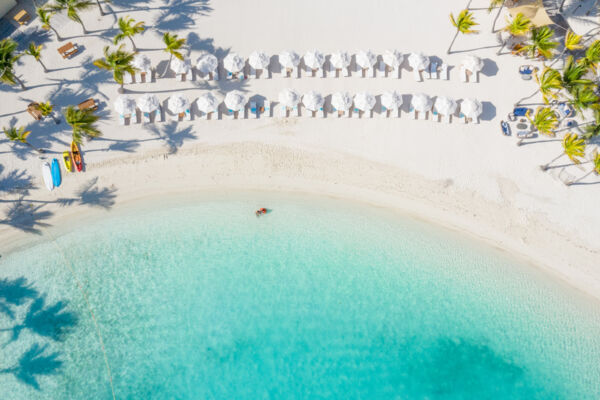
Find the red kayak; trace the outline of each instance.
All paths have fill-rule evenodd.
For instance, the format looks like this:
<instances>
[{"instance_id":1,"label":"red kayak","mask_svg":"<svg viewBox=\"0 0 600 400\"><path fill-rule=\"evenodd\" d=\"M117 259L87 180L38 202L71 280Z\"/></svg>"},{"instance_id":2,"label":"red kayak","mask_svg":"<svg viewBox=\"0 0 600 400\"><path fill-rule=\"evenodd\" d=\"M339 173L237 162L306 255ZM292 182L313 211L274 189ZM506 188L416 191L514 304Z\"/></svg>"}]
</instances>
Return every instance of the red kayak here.
<instances>
[{"instance_id":1,"label":"red kayak","mask_svg":"<svg viewBox=\"0 0 600 400\"><path fill-rule=\"evenodd\" d=\"M71 144L71 154L77 171L81 173L83 166L81 155L78 148L77 144L73 141Z\"/></svg>"}]
</instances>

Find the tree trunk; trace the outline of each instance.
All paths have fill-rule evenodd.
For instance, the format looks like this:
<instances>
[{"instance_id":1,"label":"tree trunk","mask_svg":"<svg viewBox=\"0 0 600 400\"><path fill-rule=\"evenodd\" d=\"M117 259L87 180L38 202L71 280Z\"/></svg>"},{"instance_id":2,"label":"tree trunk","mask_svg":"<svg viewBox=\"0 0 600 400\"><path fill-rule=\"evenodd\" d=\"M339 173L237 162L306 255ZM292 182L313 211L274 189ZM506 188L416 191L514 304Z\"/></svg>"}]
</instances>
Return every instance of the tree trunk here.
<instances>
[{"instance_id":1,"label":"tree trunk","mask_svg":"<svg viewBox=\"0 0 600 400\"><path fill-rule=\"evenodd\" d=\"M25 144L26 144L34 150L40 154L41 154L45 153L45 150L41 149L39 149L30 144L29 142L25 142Z\"/></svg>"},{"instance_id":2,"label":"tree trunk","mask_svg":"<svg viewBox=\"0 0 600 400\"><path fill-rule=\"evenodd\" d=\"M100 4L99 0L96 0L101 16L104 16L105 14Z\"/></svg>"},{"instance_id":3,"label":"tree trunk","mask_svg":"<svg viewBox=\"0 0 600 400\"><path fill-rule=\"evenodd\" d=\"M133 47L134 52L137 52L137 49L135 44L131 36L128 36L129 40L130 40Z\"/></svg>"},{"instance_id":4,"label":"tree trunk","mask_svg":"<svg viewBox=\"0 0 600 400\"><path fill-rule=\"evenodd\" d=\"M562 14L563 10L564 4L566 1L567 0L562 0L561 3L560 8L559 6L559 10Z\"/></svg>"},{"instance_id":5,"label":"tree trunk","mask_svg":"<svg viewBox=\"0 0 600 400\"><path fill-rule=\"evenodd\" d=\"M40 58L39 60L38 58L38 61L42 66L44 70L45 74L46 72L47 74L48 70L45 65Z\"/></svg>"},{"instance_id":6,"label":"tree trunk","mask_svg":"<svg viewBox=\"0 0 600 400\"><path fill-rule=\"evenodd\" d=\"M165 76L170 67L173 55L174 54L171 54L167 65L162 75L161 74L161 78Z\"/></svg>"},{"instance_id":7,"label":"tree trunk","mask_svg":"<svg viewBox=\"0 0 600 400\"><path fill-rule=\"evenodd\" d=\"M54 27L50 26L50 27L55 34L57 38L58 41L62 41L63 40L62 38Z\"/></svg>"},{"instance_id":8,"label":"tree trunk","mask_svg":"<svg viewBox=\"0 0 600 400\"><path fill-rule=\"evenodd\" d=\"M543 165L539 167L543 170L541 171L547 171L549 168L549 166L564 155L564 151L563 151L556 157L548 163L544 165Z\"/></svg>"},{"instance_id":9,"label":"tree trunk","mask_svg":"<svg viewBox=\"0 0 600 400\"><path fill-rule=\"evenodd\" d=\"M540 92L540 89L537 89L534 93L519 100L513 105L517 106L520 105L522 101L529 99L533 97L538 93Z\"/></svg>"},{"instance_id":10,"label":"tree trunk","mask_svg":"<svg viewBox=\"0 0 600 400\"><path fill-rule=\"evenodd\" d=\"M88 32L85 27L82 21L80 21L82 20L78 21L82 27L83 32L84 34L88 34Z\"/></svg>"},{"instance_id":11,"label":"tree trunk","mask_svg":"<svg viewBox=\"0 0 600 400\"><path fill-rule=\"evenodd\" d=\"M120 87L118 91L121 95L122 94L125 92L124 86L124 83L123 81L120 85Z\"/></svg>"},{"instance_id":12,"label":"tree trunk","mask_svg":"<svg viewBox=\"0 0 600 400\"><path fill-rule=\"evenodd\" d=\"M457 29L453 39L451 43L450 44L449 48L447 50L447 54L451 54L451 48L455 41L459 33L459 30Z\"/></svg>"},{"instance_id":13,"label":"tree trunk","mask_svg":"<svg viewBox=\"0 0 600 400\"><path fill-rule=\"evenodd\" d=\"M23 83L14 73L13 71L13 75L16 81L21 85L22 89L22 90L26 90L27 89Z\"/></svg>"},{"instance_id":14,"label":"tree trunk","mask_svg":"<svg viewBox=\"0 0 600 400\"><path fill-rule=\"evenodd\" d=\"M498 12L493 22L492 29L492 33L496 33L496 31L495 26L498 19L504 6L504 1L499 8Z\"/></svg>"},{"instance_id":15,"label":"tree trunk","mask_svg":"<svg viewBox=\"0 0 600 400\"><path fill-rule=\"evenodd\" d=\"M571 182L569 182L569 185L575 184L583 180L593 173L595 173L595 170L592 170L590 171L579 178Z\"/></svg>"}]
</instances>

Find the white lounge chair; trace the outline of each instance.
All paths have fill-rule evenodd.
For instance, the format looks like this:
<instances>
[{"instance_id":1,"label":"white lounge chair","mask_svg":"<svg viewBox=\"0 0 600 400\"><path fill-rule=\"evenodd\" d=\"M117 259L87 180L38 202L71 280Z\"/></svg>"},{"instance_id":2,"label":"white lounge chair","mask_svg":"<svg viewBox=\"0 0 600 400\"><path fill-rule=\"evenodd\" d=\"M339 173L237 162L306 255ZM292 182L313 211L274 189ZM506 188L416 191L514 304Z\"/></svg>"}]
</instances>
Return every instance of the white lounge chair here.
<instances>
[{"instance_id":1,"label":"white lounge chair","mask_svg":"<svg viewBox=\"0 0 600 400\"><path fill-rule=\"evenodd\" d=\"M466 82L468 81L467 76L467 72L466 68L462 65L461 65L459 70L460 72L460 76L461 82Z\"/></svg>"},{"instance_id":2,"label":"white lounge chair","mask_svg":"<svg viewBox=\"0 0 600 400\"><path fill-rule=\"evenodd\" d=\"M418 113L415 108L411 106L410 108L410 112L412 115L414 120L417 120L418 116Z\"/></svg>"},{"instance_id":3,"label":"white lounge chair","mask_svg":"<svg viewBox=\"0 0 600 400\"><path fill-rule=\"evenodd\" d=\"M369 118L373 118L373 109L370 110L365 112L365 113L369 115Z\"/></svg>"},{"instance_id":4,"label":"white lounge chair","mask_svg":"<svg viewBox=\"0 0 600 400\"><path fill-rule=\"evenodd\" d=\"M441 115L435 110L433 110L432 113L435 118L436 120L437 118L437 122L441 122Z\"/></svg>"},{"instance_id":5,"label":"white lounge chair","mask_svg":"<svg viewBox=\"0 0 600 400\"><path fill-rule=\"evenodd\" d=\"M142 113L143 119L143 123L149 123L151 122L150 117L150 113L146 112L144 112Z\"/></svg>"},{"instance_id":6,"label":"white lounge chair","mask_svg":"<svg viewBox=\"0 0 600 400\"><path fill-rule=\"evenodd\" d=\"M480 123L480 119L479 116L473 119L472 120L473 123L478 124Z\"/></svg>"},{"instance_id":7,"label":"white lounge chair","mask_svg":"<svg viewBox=\"0 0 600 400\"><path fill-rule=\"evenodd\" d=\"M451 122L451 116L452 118L451 114L447 114L449 115L444 116L444 122L446 122L448 124L452 123Z\"/></svg>"},{"instance_id":8,"label":"white lounge chair","mask_svg":"<svg viewBox=\"0 0 600 400\"><path fill-rule=\"evenodd\" d=\"M204 120L208 120L209 118L209 114L210 116L211 112L202 113L201 111L201 118L206 119Z\"/></svg>"},{"instance_id":9,"label":"white lounge chair","mask_svg":"<svg viewBox=\"0 0 600 400\"><path fill-rule=\"evenodd\" d=\"M376 74L374 65L371 65L368 69L368 71L369 77L374 78L376 77L375 72Z\"/></svg>"},{"instance_id":10,"label":"white lounge chair","mask_svg":"<svg viewBox=\"0 0 600 400\"><path fill-rule=\"evenodd\" d=\"M402 108L398 107L396 117L399 118L401 117L401 109Z\"/></svg>"},{"instance_id":11,"label":"white lounge chair","mask_svg":"<svg viewBox=\"0 0 600 400\"><path fill-rule=\"evenodd\" d=\"M219 74L217 69L216 69L212 72L211 72L213 80L218 81L219 79Z\"/></svg>"},{"instance_id":12,"label":"white lounge chair","mask_svg":"<svg viewBox=\"0 0 600 400\"><path fill-rule=\"evenodd\" d=\"M349 110L345 110L344 113L345 113L347 118L350 118L352 113L351 114L351 109L347 109Z\"/></svg>"},{"instance_id":13,"label":"white lounge chair","mask_svg":"<svg viewBox=\"0 0 600 400\"><path fill-rule=\"evenodd\" d=\"M254 102L250 102L250 113L254 115L255 118L258 118L259 116L258 110L257 109L256 102L252 101Z\"/></svg>"},{"instance_id":14,"label":"white lounge chair","mask_svg":"<svg viewBox=\"0 0 600 400\"><path fill-rule=\"evenodd\" d=\"M352 112L352 114L353 118L360 118L360 111L359 109L355 107Z\"/></svg>"},{"instance_id":15,"label":"white lounge chair","mask_svg":"<svg viewBox=\"0 0 600 400\"><path fill-rule=\"evenodd\" d=\"M257 75L256 72L255 68L254 68L251 66L249 66L249 78L252 79L256 78Z\"/></svg>"},{"instance_id":16,"label":"white lounge chair","mask_svg":"<svg viewBox=\"0 0 600 400\"><path fill-rule=\"evenodd\" d=\"M228 80L232 80L233 78L233 74L229 71L227 71L227 74L226 79Z\"/></svg>"},{"instance_id":17,"label":"white lounge chair","mask_svg":"<svg viewBox=\"0 0 600 400\"><path fill-rule=\"evenodd\" d=\"M343 68L343 73L344 77L350 77L351 75L351 73L350 66L349 66L345 68Z\"/></svg>"},{"instance_id":18,"label":"white lounge chair","mask_svg":"<svg viewBox=\"0 0 600 400\"><path fill-rule=\"evenodd\" d=\"M384 106L382 104L380 111L380 117L383 118L387 118L388 116L388 109Z\"/></svg>"},{"instance_id":19,"label":"white lounge chair","mask_svg":"<svg viewBox=\"0 0 600 400\"><path fill-rule=\"evenodd\" d=\"M263 114L267 117L271 117L271 104L270 100L266 99L265 99L263 107Z\"/></svg>"},{"instance_id":20,"label":"white lounge chair","mask_svg":"<svg viewBox=\"0 0 600 400\"><path fill-rule=\"evenodd\" d=\"M279 110L280 108L279 115L281 117L287 118L287 107L283 106L285 105L280 105Z\"/></svg>"},{"instance_id":21,"label":"white lounge chair","mask_svg":"<svg viewBox=\"0 0 600 400\"><path fill-rule=\"evenodd\" d=\"M380 76L385 77L386 73L387 67L384 61L382 60L380 60L378 64L378 71Z\"/></svg>"},{"instance_id":22,"label":"white lounge chair","mask_svg":"<svg viewBox=\"0 0 600 400\"><path fill-rule=\"evenodd\" d=\"M414 68L413 69L413 74L415 81L420 82L422 81L422 77L420 71L418 69Z\"/></svg>"},{"instance_id":23,"label":"white lounge chair","mask_svg":"<svg viewBox=\"0 0 600 400\"><path fill-rule=\"evenodd\" d=\"M426 79L431 79L431 75L429 67L427 68L423 71Z\"/></svg>"},{"instance_id":24,"label":"white lounge chair","mask_svg":"<svg viewBox=\"0 0 600 400\"><path fill-rule=\"evenodd\" d=\"M299 67L295 67L293 68L291 73L293 77L297 78L301 78L300 68Z\"/></svg>"},{"instance_id":25,"label":"white lounge chair","mask_svg":"<svg viewBox=\"0 0 600 400\"><path fill-rule=\"evenodd\" d=\"M185 110L185 118L187 121L191 121L192 117L191 119L191 112L189 108Z\"/></svg>"},{"instance_id":26,"label":"white lounge chair","mask_svg":"<svg viewBox=\"0 0 600 400\"><path fill-rule=\"evenodd\" d=\"M440 69L441 78L444 80L448 80L449 78L449 68L448 64L444 63L442 63Z\"/></svg>"},{"instance_id":27,"label":"white lounge chair","mask_svg":"<svg viewBox=\"0 0 600 400\"><path fill-rule=\"evenodd\" d=\"M299 106L297 105L295 105L293 110L297 111L296 112L296 114L299 118L301 115L301 111Z\"/></svg>"},{"instance_id":28,"label":"white lounge chair","mask_svg":"<svg viewBox=\"0 0 600 400\"><path fill-rule=\"evenodd\" d=\"M319 113L321 118L325 118L326 116L326 111L324 107L322 106L321 106L319 111L321 112Z\"/></svg>"},{"instance_id":29,"label":"white lounge chair","mask_svg":"<svg viewBox=\"0 0 600 400\"><path fill-rule=\"evenodd\" d=\"M156 122L158 118L159 123L164 121L163 118L162 108L159 104L159 106L155 111L155 122Z\"/></svg>"},{"instance_id":30,"label":"white lounge chair","mask_svg":"<svg viewBox=\"0 0 600 400\"><path fill-rule=\"evenodd\" d=\"M464 124L467 124L467 119L466 115L461 112L460 112L459 116L459 120L460 118Z\"/></svg>"},{"instance_id":31,"label":"white lounge chair","mask_svg":"<svg viewBox=\"0 0 600 400\"><path fill-rule=\"evenodd\" d=\"M400 79L401 77L401 67L402 66L398 65L395 70L395 72L396 78Z\"/></svg>"},{"instance_id":32,"label":"white lounge chair","mask_svg":"<svg viewBox=\"0 0 600 400\"><path fill-rule=\"evenodd\" d=\"M235 112L233 110L229 109L227 109L227 115L229 119L234 119L235 115Z\"/></svg>"},{"instance_id":33,"label":"white lounge chair","mask_svg":"<svg viewBox=\"0 0 600 400\"><path fill-rule=\"evenodd\" d=\"M119 117L119 125L125 125L125 116L122 114L120 114Z\"/></svg>"},{"instance_id":34,"label":"white lounge chair","mask_svg":"<svg viewBox=\"0 0 600 400\"><path fill-rule=\"evenodd\" d=\"M320 72L321 78L325 78L327 77L326 70L323 65L322 67L318 69Z\"/></svg>"},{"instance_id":35,"label":"white lounge chair","mask_svg":"<svg viewBox=\"0 0 600 400\"><path fill-rule=\"evenodd\" d=\"M429 111L425 111L427 112L420 113L419 117L421 118L421 116L423 120L427 120L428 118Z\"/></svg>"},{"instance_id":36,"label":"white lounge chair","mask_svg":"<svg viewBox=\"0 0 600 400\"><path fill-rule=\"evenodd\" d=\"M432 62L430 65L430 69L431 79L439 79L438 70L438 66L437 62Z\"/></svg>"},{"instance_id":37,"label":"white lounge chair","mask_svg":"<svg viewBox=\"0 0 600 400\"><path fill-rule=\"evenodd\" d=\"M331 62L329 62L329 73L334 75L335 76L337 72L337 70Z\"/></svg>"}]
</instances>

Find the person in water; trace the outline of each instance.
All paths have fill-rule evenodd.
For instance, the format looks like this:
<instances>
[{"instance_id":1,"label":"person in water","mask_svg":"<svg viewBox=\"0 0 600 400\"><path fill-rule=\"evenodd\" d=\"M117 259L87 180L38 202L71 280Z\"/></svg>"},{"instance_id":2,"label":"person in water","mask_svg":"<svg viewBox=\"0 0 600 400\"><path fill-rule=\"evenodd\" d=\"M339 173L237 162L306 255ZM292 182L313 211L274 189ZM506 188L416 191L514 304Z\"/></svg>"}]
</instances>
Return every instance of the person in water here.
<instances>
[{"instance_id":1,"label":"person in water","mask_svg":"<svg viewBox=\"0 0 600 400\"><path fill-rule=\"evenodd\" d=\"M268 210L265 208L261 208L259 209L255 212L255 214L258 218L259 217L264 214L267 214Z\"/></svg>"}]
</instances>

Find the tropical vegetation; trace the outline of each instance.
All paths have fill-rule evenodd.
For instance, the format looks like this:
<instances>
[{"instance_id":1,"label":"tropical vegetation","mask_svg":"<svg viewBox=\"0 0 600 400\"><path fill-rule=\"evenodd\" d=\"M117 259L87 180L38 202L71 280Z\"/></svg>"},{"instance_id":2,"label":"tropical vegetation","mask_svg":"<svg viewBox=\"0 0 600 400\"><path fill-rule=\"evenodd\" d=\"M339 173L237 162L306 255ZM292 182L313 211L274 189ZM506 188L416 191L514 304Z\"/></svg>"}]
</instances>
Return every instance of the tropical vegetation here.
<instances>
[{"instance_id":1,"label":"tropical vegetation","mask_svg":"<svg viewBox=\"0 0 600 400\"><path fill-rule=\"evenodd\" d=\"M44 70L44 72L48 72L48 70L43 62L41 58L41 50L43 49L43 45L37 45L33 42L30 42L30 43L27 49L25 50L25 54L32 56L36 61L40 63Z\"/></svg>"},{"instance_id":2,"label":"tropical vegetation","mask_svg":"<svg viewBox=\"0 0 600 400\"><path fill-rule=\"evenodd\" d=\"M9 37L4 39L0 40L0 82L10 85L20 84L21 87L24 91L26 88L24 84L16 75L14 68L21 55L17 53L17 43Z\"/></svg>"},{"instance_id":3,"label":"tropical vegetation","mask_svg":"<svg viewBox=\"0 0 600 400\"><path fill-rule=\"evenodd\" d=\"M124 73L135 74L136 69L132 65L132 63L135 53L128 52L123 49L123 44L118 49L111 51L108 46L104 47L104 59L96 59L93 63L96 67L107 70L112 72L115 81L121 85L120 91L123 91L124 81Z\"/></svg>"},{"instance_id":4,"label":"tropical vegetation","mask_svg":"<svg viewBox=\"0 0 600 400\"><path fill-rule=\"evenodd\" d=\"M548 107L541 107L541 106L537 108L533 118L528 114L527 117L538 132L545 135L550 136L555 136L555 132L554 132L558 125L558 119L555 111Z\"/></svg>"},{"instance_id":5,"label":"tropical vegetation","mask_svg":"<svg viewBox=\"0 0 600 400\"><path fill-rule=\"evenodd\" d=\"M52 30L55 34L57 38L60 42L62 39L57 31L51 24L51 19L54 14L54 12L44 7L38 7L36 10L37 17L40 19L42 29L48 30Z\"/></svg>"},{"instance_id":6,"label":"tropical vegetation","mask_svg":"<svg viewBox=\"0 0 600 400\"><path fill-rule=\"evenodd\" d=\"M79 15L80 11L88 10L92 5L93 7L93 2L89 0L54 0L54 3L48 6L48 10L55 12L65 12L68 18L80 24L83 30L84 35L88 33Z\"/></svg>"},{"instance_id":7,"label":"tropical vegetation","mask_svg":"<svg viewBox=\"0 0 600 400\"><path fill-rule=\"evenodd\" d=\"M65 120L72 128L72 137L74 142L81 144L84 137L88 138L88 139L101 136L102 134L95 124L98 120L99 116L95 115L93 110L89 109L85 110L81 110L73 106L69 106L63 111Z\"/></svg>"},{"instance_id":8,"label":"tropical vegetation","mask_svg":"<svg viewBox=\"0 0 600 400\"><path fill-rule=\"evenodd\" d=\"M579 138L577 134L571 133L567 133L564 137L562 141L562 150L560 154L551 161L540 168L545 171L549 169L551 164L553 163L565 154L574 164L578 164L582 161L579 159L585 155L585 139Z\"/></svg>"},{"instance_id":9,"label":"tropical vegetation","mask_svg":"<svg viewBox=\"0 0 600 400\"><path fill-rule=\"evenodd\" d=\"M169 69L172 61L172 58L175 57L181 60L185 59L184 58L183 54L179 51L184 45L186 41L184 38L178 38L178 35L165 32L163 35L163 41L165 45L164 51L170 55L169 60L163 75L164 76Z\"/></svg>"},{"instance_id":10,"label":"tropical vegetation","mask_svg":"<svg viewBox=\"0 0 600 400\"><path fill-rule=\"evenodd\" d=\"M533 28L530 33L529 42L518 51L525 53L530 57L535 58L544 58L548 59L552 57L554 50L559 44L558 42L552 40L555 34L554 30L546 26L537 28Z\"/></svg>"},{"instance_id":11,"label":"tropical vegetation","mask_svg":"<svg viewBox=\"0 0 600 400\"><path fill-rule=\"evenodd\" d=\"M27 138L32 131L27 131L25 127L22 126L18 128L17 127L3 128L5 135L10 141L14 142L18 142L26 145L38 152L43 153L44 151L35 147L28 142Z\"/></svg>"},{"instance_id":12,"label":"tropical vegetation","mask_svg":"<svg viewBox=\"0 0 600 400\"><path fill-rule=\"evenodd\" d=\"M136 45L133 40L133 36L140 33L144 32L145 28L144 22L137 22L132 18L127 17L123 18L122 17L118 19L119 33L115 37L113 41L115 45L126 38L128 38L133 46L133 50L137 51Z\"/></svg>"},{"instance_id":13,"label":"tropical vegetation","mask_svg":"<svg viewBox=\"0 0 600 400\"><path fill-rule=\"evenodd\" d=\"M474 34L479 32L471 28L478 25L474 18L473 14L466 9L463 9L455 18L453 14L450 14L450 18L452 25L457 29L454 36L447 51L447 55L451 53L451 48L455 41L459 33L466 34Z\"/></svg>"}]
</instances>

